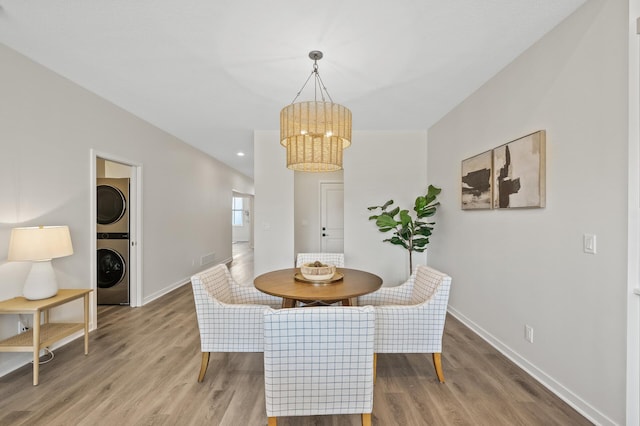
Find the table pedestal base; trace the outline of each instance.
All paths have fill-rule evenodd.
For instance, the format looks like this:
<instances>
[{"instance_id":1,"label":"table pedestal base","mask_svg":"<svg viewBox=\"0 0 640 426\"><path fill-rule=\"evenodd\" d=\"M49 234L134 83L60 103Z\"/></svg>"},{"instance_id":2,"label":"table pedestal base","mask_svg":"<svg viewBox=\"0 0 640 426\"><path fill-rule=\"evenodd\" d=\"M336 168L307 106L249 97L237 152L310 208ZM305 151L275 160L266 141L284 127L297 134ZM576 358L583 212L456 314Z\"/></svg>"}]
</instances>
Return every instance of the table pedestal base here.
<instances>
[{"instance_id":1,"label":"table pedestal base","mask_svg":"<svg viewBox=\"0 0 640 426\"><path fill-rule=\"evenodd\" d=\"M344 306L353 306L350 299L332 300L328 301L318 300L313 301L307 300L300 300L287 298L283 298L282 308L292 308L297 306L297 302L305 303L305 307L324 306L330 306L331 304L340 302Z\"/></svg>"}]
</instances>

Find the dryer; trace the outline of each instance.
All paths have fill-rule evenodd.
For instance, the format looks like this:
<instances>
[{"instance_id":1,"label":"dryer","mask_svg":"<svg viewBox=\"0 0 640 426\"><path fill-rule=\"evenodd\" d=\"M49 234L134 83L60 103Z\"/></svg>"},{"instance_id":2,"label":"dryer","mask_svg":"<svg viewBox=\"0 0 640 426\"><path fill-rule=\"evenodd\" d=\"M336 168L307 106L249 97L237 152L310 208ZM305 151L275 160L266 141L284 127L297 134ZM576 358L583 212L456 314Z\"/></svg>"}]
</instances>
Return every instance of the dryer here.
<instances>
[{"instance_id":1,"label":"dryer","mask_svg":"<svg viewBox=\"0 0 640 426\"><path fill-rule=\"evenodd\" d=\"M97 204L97 233L127 233L126 239L128 238L129 226L129 211L128 207L129 189L129 178L97 178L96 198Z\"/></svg>"},{"instance_id":2,"label":"dryer","mask_svg":"<svg viewBox=\"0 0 640 426\"><path fill-rule=\"evenodd\" d=\"M129 178L98 178L96 191L97 211L97 301L98 305L129 305L129 248L130 244L129 233L129 210L128 206L129 190Z\"/></svg>"}]
</instances>

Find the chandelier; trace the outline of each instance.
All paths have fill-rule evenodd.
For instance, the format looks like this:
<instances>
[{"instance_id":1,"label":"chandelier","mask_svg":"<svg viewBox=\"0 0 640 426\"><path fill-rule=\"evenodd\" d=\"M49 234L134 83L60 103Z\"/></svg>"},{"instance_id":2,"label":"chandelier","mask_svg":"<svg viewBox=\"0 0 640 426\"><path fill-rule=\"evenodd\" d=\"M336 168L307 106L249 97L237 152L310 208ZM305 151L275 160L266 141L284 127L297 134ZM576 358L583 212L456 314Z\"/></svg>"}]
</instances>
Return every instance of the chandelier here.
<instances>
[{"instance_id":1,"label":"chandelier","mask_svg":"<svg viewBox=\"0 0 640 426\"><path fill-rule=\"evenodd\" d=\"M282 109L280 115L280 143L286 148L287 156L287 167L293 171L316 172L328 172L342 169L342 151L351 144L352 124L352 115L349 109L339 104L334 103L319 75L317 61L323 57L323 53L319 51L310 51L309 56L314 62L312 71L300 90L296 95L291 104ZM314 78L315 88L313 101L295 103L312 76Z\"/></svg>"}]
</instances>

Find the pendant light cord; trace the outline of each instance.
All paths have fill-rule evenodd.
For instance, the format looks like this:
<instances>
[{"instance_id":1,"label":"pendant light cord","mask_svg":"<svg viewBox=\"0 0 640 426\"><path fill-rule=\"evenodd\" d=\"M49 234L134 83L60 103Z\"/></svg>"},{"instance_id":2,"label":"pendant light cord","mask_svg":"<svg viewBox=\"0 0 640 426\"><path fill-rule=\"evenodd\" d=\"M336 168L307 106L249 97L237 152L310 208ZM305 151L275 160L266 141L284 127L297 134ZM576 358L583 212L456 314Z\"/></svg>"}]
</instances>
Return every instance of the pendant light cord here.
<instances>
[{"instance_id":1,"label":"pendant light cord","mask_svg":"<svg viewBox=\"0 0 640 426\"><path fill-rule=\"evenodd\" d=\"M313 68L311 73L295 96L291 103L293 105L304 89L311 78L311 77L315 75L315 82L314 101L317 101L317 97L318 87L320 87L320 96L323 102L325 102L325 92L331 103L334 103L332 98L329 93L321 78L318 69L317 57L314 60ZM320 58L322 57L320 54Z\"/></svg>"}]
</instances>

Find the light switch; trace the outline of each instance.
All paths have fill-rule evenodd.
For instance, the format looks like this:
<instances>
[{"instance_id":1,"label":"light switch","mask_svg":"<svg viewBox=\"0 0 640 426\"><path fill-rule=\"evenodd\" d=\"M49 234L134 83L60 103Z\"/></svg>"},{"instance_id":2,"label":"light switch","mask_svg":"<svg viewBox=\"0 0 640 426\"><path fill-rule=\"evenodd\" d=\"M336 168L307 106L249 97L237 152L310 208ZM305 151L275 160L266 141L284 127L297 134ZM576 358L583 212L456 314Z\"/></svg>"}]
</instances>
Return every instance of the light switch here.
<instances>
[{"instance_id":1,"label":"light switch","mask_svg":"<svg viewBox=\"0 0 640 426\"><path fill-rule=\"evenodd\" d=\"M583 248L585 253L592 254L596 254L596 235L590 234L584 234L583 239Z\"/></svg>"}]
</instances>

